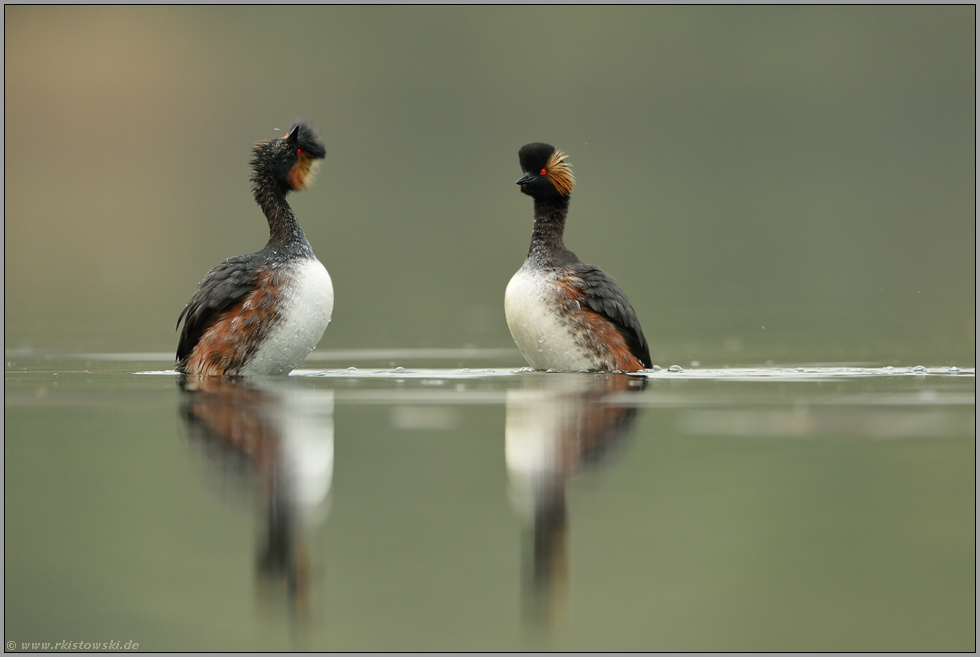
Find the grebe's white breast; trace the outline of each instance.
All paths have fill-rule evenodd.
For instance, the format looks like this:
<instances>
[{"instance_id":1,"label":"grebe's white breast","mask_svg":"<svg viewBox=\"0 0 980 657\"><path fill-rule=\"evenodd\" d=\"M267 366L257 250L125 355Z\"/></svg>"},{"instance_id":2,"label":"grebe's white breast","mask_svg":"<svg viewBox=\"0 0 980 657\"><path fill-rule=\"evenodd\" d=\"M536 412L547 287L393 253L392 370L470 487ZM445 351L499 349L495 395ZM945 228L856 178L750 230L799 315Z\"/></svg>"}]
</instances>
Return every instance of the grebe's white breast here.
<instances>
[{"instance_id":1,"label":"grebe's white breast","mask_svg":"<svg viewBox=\"0 0 980 657\"><path fill-rule=\"evenodd\" d=\"M241 374L254 375L280 374L289 372L302 362L319 341L331 319L334 299L332 281L326 269L318 259L300 259L284 265L287 283L282 291L279 304L280 319L259 346L254 356L241 370Z\"/></svg>"},{"instance_id":2,"label":"grebe's white breast","mask_svg":"<svg viewBox=\"0 0 980 657\"><path fill-rule=\"evenodd\" d=\"M553 369L571 371L586 369L598 369L595 357L587 351L574 331L576 327L576 319L566 307L567 301L559 290L557 271L533 267L527 262L512 278L505 291L505 313L508 325L515 342L529 364L536 369Z\"/></svg>"}]
</instances>

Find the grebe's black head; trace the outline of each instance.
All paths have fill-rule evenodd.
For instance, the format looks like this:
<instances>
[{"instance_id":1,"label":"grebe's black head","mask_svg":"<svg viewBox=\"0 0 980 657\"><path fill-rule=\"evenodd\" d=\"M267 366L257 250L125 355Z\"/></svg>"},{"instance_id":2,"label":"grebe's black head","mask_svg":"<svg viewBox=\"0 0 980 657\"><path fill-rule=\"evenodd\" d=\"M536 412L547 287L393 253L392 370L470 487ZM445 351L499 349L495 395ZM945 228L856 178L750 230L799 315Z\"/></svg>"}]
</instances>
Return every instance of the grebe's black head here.
<instances>
[{"instance_id":1,"label":"grebe's black head","mask_svg":"<svg viewBox=\"0 0 980 657\"><path fill-rule=\"evenodd\" d=\"M256 175L271 174L287 191L304 189L312 184L319 161L325 157L326 151L317 131L310 123L298 122L291 126L286 136L257 143L254 147L254 156L251 164Z\"/></svg>"},{"instance_id":2,"label":"grebe's black head","mask_svg":"<svg viewBox=\"0 0 980 657\"><path fill-rule=\"evenodd\" d=\"M566 161L566 155L560 150L551 145L543 143L530 143L519 149L519 162L525 175L516 182L524 194L540 199L568 197L573 189L575 181L569 165Z\"/></svg>"}]
</instances>

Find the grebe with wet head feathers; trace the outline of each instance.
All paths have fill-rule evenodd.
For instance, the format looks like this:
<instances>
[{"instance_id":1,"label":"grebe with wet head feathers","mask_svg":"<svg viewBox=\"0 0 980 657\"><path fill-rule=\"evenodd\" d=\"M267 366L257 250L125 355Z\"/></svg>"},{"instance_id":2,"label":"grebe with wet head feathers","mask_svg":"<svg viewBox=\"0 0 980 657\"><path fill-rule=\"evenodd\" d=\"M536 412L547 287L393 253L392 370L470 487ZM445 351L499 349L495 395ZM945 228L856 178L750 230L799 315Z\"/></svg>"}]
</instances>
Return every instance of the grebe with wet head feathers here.
<instances>
[{"instance_id":1,"label":"grebe with wet head feathers","mask_svg":"<svg viewBox=\"0 0 980 657\"><path fill-rule=\"evenodd\" d=\"M531 142L519 150L520 165L524 174L517 182L522 192L534 199L534 221L528 257L520 270L512 278L505 292L505 314L512 336L528 363L536 369L625 371L632 372L651 367L649 349L633 307L611 277L596 266L583 263L564 246L563 235L571 194L575 181L564 153L549 144Z\"/></svg>"},{"instance_id":2,"label":"grebe with wet head feathers","mask_svg":"<svg viewBox=\"0 0 980 657\"><path fill-rule=\"evenodd\" d=\"M176 370L182 373L204 375L255 375L286 374L299 364L317 344L331 318L334 296L330 276L315 255L286 200L287 193L304 189L311 184L316 167L327 153L314 127L300 121L292 125L285 136L257 143L253 149L251 182L253 196L267 218L270 231L269 241L261 251L224 260L208 273L178 318L178 328L183 323L176 355Z\"/></svg>"}]
</instances>

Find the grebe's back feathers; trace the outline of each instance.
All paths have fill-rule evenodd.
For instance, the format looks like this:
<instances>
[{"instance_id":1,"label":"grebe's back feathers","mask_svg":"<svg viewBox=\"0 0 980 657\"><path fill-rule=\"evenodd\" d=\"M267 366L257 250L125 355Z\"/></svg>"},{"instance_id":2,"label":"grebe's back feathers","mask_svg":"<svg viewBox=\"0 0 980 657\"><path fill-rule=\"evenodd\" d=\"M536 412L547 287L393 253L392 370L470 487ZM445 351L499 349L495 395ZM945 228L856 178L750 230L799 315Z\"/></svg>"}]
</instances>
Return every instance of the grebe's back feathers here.
<instances>
[{"instance_id":1,"label":"grebe's back feathers","mask_svg":"<svg viewBox=\"0 0 980 657\"><path fill-rule=\"evenodd\" d=\"M645 368L650 368L652 363L648 345L635 312L622 290L617 286L613 278L596 266L579 262L567 266L581 279L580 291L582 295L580 302L596 313L606 318L618 328L631 352Z\"/></svg>"},{"instance_id":2,"label":"grebe's back feathers","mask_svg":"<svg viewBox=\"0 0 980 657\"><path fill-rule=\"evenodd\" d=\"M258 264L258 252L226 259L210 270L199 284L198 288L178 317L177 324L179 329L182 320L183 324L176 355L177 361L182 362L187 358L204 333L220 318L224 312L256 289L261 268Z\"/></svg>"}]
</instances>

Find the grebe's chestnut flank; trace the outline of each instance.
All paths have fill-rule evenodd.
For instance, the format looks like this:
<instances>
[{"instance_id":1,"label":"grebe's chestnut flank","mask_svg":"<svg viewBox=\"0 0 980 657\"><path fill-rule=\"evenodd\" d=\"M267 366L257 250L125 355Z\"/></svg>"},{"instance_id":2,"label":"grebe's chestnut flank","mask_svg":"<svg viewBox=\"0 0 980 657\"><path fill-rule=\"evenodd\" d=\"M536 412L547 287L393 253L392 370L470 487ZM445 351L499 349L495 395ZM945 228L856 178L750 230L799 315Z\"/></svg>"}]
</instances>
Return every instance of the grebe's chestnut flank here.
<instances>
[{"instance_id":1,"label":"grebe's chestnut flank","mask_svg":"<svg viewBox=\"0 0 980 657\"><path fill-rule=\"evenodd\" d=\"M178 328L183 323L176 355L176 369L181 373L204 375L257 375L286 374L299 364L317 344L331 318L334 296L330 276L315 255L286 200L287 193L306 188L311 184L316 167L327 153L314 127L301 121L291 126L286 136L261 142L254 146L251 179L253 196L266 215L270 231L269 241L261 251L224 260L208 273L178 318Z\"/></svg>"},{"instance_id":2,"label":"grebe's chestnut flank","mask_svg":"<svg viewBox=\"0 0 980 657\"><path fill-rule=\"evenodd\" d=\"M571 194L575 181L564 153L549 144L531 143L520 148L519 159L524 176L516 181L523 193L532 197L534 202L534 220L529 253L524 265L511 279L505 292L505 310L507 322L515 342L529 364L536 369L625 371L632 372L651 367L649 348L633 308L613 279L596 266L583 263L564 246L563 235Z\"/></svg>"}]
</instances>

